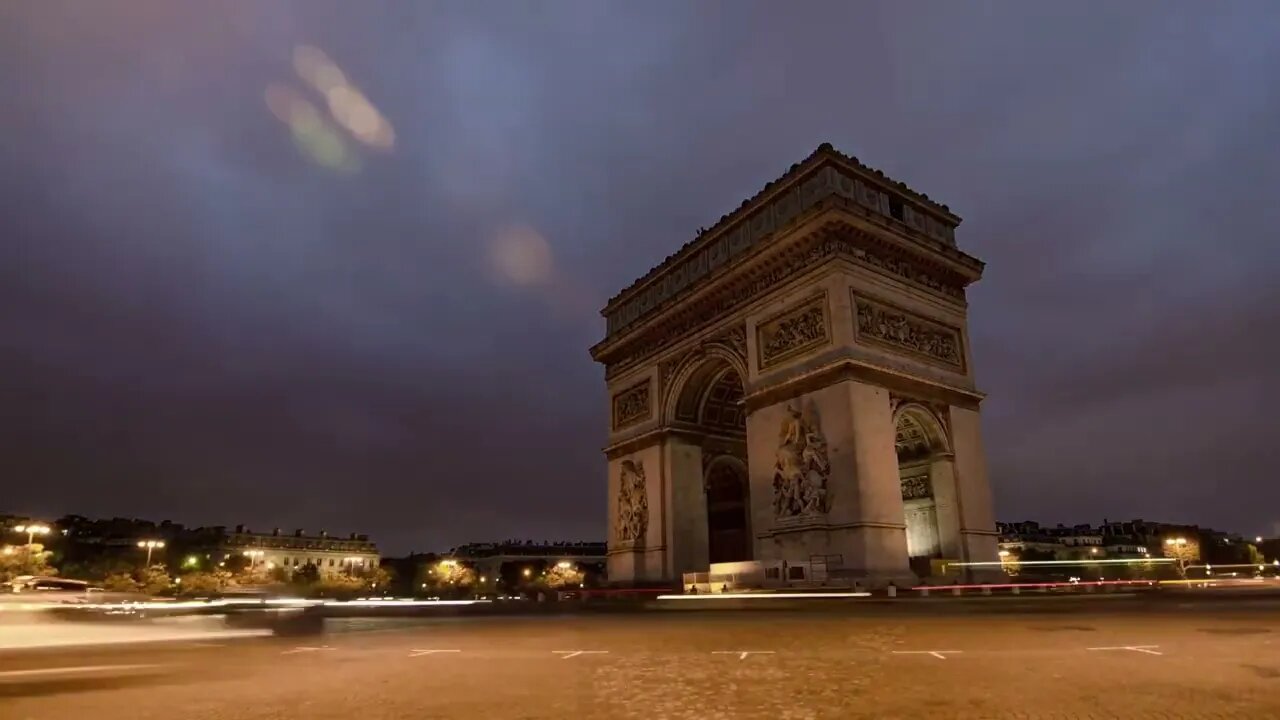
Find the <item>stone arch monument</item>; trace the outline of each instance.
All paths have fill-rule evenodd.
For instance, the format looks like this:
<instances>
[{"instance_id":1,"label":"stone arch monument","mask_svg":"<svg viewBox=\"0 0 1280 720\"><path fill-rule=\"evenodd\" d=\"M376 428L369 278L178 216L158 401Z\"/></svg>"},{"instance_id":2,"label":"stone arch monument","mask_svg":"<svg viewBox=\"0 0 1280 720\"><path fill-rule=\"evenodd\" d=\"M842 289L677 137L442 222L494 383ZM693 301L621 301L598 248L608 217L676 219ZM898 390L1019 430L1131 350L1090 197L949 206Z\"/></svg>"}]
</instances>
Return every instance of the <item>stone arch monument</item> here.
<instances>
[{"instance_id":1,"label":"stone arch monument","mask_svg":"<svg viewBox=\"0 0 1280 720\"><path fill-rule=\"evenodd\" d=\"M813 563L815 558L847 577L875 584L936 572L937 561L995 561L996 535L979 424L980 393L975 389L967 339L966 286L980 279L984 264L958 249L953 234L961 220L948 209L825 144L608 302L606 337L590 351L606 368L611 423L608 447L609 577L619 584L675 583L683 573L706 571L712 562Z\"/></svg>"}]
</instances>

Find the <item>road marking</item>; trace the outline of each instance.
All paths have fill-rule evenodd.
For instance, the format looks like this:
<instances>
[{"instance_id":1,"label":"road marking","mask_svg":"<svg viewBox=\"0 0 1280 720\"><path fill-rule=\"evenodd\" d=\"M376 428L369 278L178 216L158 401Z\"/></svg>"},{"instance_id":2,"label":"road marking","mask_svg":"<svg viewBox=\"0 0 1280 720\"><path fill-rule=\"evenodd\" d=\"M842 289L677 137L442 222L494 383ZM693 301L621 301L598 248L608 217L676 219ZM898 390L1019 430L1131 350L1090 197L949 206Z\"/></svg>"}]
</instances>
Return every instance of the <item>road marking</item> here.
<instances>
[{"instance_id":1,"label":"road marking","mask_svg":"<svg viewBox=\"0 0 1280 720\"><path fill-rule=\"evenodd\" d=\"M964 651L952 650L930 650L926 651L922 650L920 651L892 651L892 654L927 654L941 660L945 660L947 654L958 654Z\"/></svg>"},{"instance_id":2,"label":"road marking","mask_svg":"<svg viewBox=\"0 0 1280 720\"><path fill-rule=\"evenodd\" d=\"M160 664L124 664L120 665L105 665L77 666L5 671L0 672L0 679L7 678L35 677L40 676L74 673L89 673L109 671L120 671L159 668L165 666Z\"/></svg>"},{"instance_id":3,"label":"road marking","mask_svg":"<svg viewBox=\"0 0 1280 720\"><path fill-rule=\"evenodd\" d=\"M439 653L460 653L462 650L454 649L412 649L409 656L410 658Z\"/></svg>"},{"instance_id":4,"label":"road marking","mask_svg":"<svg viewBox=\"0 0 1280 720\"><path fill-rule=\"evenodd\" d=\"M774 654L774 651L712 651L712 654L738 654L740 660L745 660L748 655L757 654Z\"/></svg>"},{"instance_id":5,"label":"road marking","mask_svg":"<svg viewBox=\"0 0 1280 720\"><path fill-rule=\"evenodd\" d=\"M1154 655L1160 656L1164 653L1151 649L1161 647L1158 645L1140 645L1136 646L1124 646L1092 647L1086 649L1093 651L1107 651L1124 650Z\"/></svg>"},{"instance_id":6,"label":"road marking","mask_svg":"<svg viewBox=\"0 0 1280 720\"><path fill-rule=\"evenodd\" d=\"M334 649L329 646L300 646L289 650L284 651L280 654L286 655Z\"/></svg>"},{"instance_id":7,"label":"road marking","mask_svg":"<svg viewBox=\"0 0 1280 720\"><path fill-rule=\"evenodd\" d=\"M561 659L566 660L584 654L607 654L609 651L595 650L560 650L556 651L551 651L555 654L561 654Z\"/></svg>"}]
</instances>

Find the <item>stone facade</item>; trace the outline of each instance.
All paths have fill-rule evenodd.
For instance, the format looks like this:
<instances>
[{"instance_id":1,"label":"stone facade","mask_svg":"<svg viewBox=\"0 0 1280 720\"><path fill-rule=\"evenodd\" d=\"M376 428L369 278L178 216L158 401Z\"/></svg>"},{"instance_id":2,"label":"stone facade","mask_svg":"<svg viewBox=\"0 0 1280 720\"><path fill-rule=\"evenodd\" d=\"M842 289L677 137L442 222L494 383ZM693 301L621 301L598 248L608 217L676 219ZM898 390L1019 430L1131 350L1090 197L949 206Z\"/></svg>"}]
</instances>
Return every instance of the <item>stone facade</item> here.
<instances>
[{"instance_id":1,"label":"stone facade","mask_svg":"<svg viewBox=\"0 0 1280 720\"><path fill-rule=\"evenodd\" d=\"M591 352L606 368L612 430L609 441L609 578L622 584L670 583L686 572L706 571L709 559L802 562L822 557L830 574L872 584L927 574L930 560L995 560L996 538L978 418L981 394L975 389L968 352L965 286L979 279L984 265L955 247L954 230L961 220L944 208L825 145L616 297L606 306L607 335ZM732 472L709 470L721 456L746 460L739 488ZM748 533L746 547L733 543Z\"/></svg>"}]
</instances>

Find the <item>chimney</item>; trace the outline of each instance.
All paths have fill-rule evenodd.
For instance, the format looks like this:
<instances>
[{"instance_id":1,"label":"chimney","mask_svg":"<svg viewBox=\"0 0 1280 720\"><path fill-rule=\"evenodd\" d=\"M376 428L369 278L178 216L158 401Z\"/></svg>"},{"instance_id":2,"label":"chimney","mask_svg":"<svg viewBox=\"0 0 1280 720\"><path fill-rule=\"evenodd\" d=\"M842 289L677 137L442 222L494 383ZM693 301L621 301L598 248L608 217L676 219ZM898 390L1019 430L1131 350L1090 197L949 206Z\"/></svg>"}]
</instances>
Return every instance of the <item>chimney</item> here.
<instances>
[{"instance_id":1,"label":"chimney","mask_svg":"<svg viewBox=\"0 0 1280 720\"><path fill-rule=\"evenodd\" d=\"M243 533L247 532L246 528L243 524L239 524L235 526L234 531L237 533Z\"/></svg>"},{"instance_id":2,"label":"chimney","mask_svg":"<svg viewBox=\"0 0 1280 720\"><path fill-rule=\"evenodd\" d=\"M356 533L352 532L349 536L349 540L353 541L358 539Z\"/></svg>"},{"instance_id":3,"label":"chimney","mask_svg":"<svg viewBox=\"0 0 1280 720\"><path fill-rule=\"evenodd\" d=\"M319 535L323 538L327 538L328 534L326 530L320 530Z\"/></svg>"},{"instance_id":4,"label":"chimney","mask_svg":"<svg viewBox=\"0 0 1280 720\"><path fill-rule=\"evenodd\" d=\"M281 529L277 527L273 529L272 534L273 536L277 537L281 535Z\"/></svg>"},{"instance_id":5,"label":"chimney","mask_svg":"<svg viewBox=\"0 0 1280 720\"><path fill-rule=\"evenodd\" d=\"M305 536L305 529L301 528L297 528L294 533L294 536L300 538Z\"/></svg>"}]
</instances>

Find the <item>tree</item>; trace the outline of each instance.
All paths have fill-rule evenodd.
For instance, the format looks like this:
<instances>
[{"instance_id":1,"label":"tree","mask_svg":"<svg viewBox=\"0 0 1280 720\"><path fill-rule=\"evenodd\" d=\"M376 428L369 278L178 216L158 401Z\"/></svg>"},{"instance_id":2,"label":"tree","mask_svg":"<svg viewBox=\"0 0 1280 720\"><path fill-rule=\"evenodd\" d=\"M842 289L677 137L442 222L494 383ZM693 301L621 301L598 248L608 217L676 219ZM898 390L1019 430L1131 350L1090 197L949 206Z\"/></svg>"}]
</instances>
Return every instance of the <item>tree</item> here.
<instances>
[{"instance_id":1,"label":"tree","mask_svg":"<svg viewBox=\"0 0 1280 720\"><path fill-rule=\"evenodd\" d=\"M139 591L147 594L154 595L166 592L170 589L173 583L164 565L152 565L137 572L135 577Z\"/></svg>"},{"instance_id":2,"label":"tree","mask_svg":"<svg viewBox=\"0 0 1280 720\"><path fill-rule=\"evenodd\" d=\"M454 560L445 560L436 564L427 566L423 575L423 583L428 593L439 596L452 597L469 594L476 584L478 577L474 569Z\"/></svg>"},{"instance_id":3,"label":"tree","mask_svg":"<svg viewBox=\"0 0 1280 720\"><path fill-rule=\"evenodd\" d=\"M139 584L131 573L121 572L117 572L109 575L103 579L103 588L108 591L114 592L131 593L138 592L139 588Z\"/></svg>"},{"instance_id":4,"label":"tree","mask_svg":"<svg viewBox=\"0 0 1280 720\"><path fill-rule=\"evenodd\" d=\"M370 570L363 576L366 584L370 590L378 591L384 593L388 591L394 580L394 575L389 569L379 566Z\"/></svg>"},{"instance_id":5,"label":"tree","mask_svg":"<svg viewBox=\"0 0 1280 720\"><path fill-rule=\"evenodd\" d=\"M230 584L231 574L221 569L208 572L195 572L186 574L180 578L179 592L183 595L194 596L205 596L219 594Z\"/></svg>"},{"instance_id":6,"label":"tree","mask_svg":"<svg viewBox=\"0 0 1280 720\"><path fill-rule=\"evenodd\" d=\"M36 543L23 546L6 546L0 550L0 582L8 582L16 577L25 575L42 576L55 575L56 571L49 565L50 552L45 551L43 545Z\"/></svg>"},{"instance_id":7,"label":"tree","mask_svg":"<svg viewBox=\"0 0 1280 720\"><path fill-rule=\"evenodd\" d=\"M220 564L224 569L233 575L238 575L242 573L247 569L251 567L252 563L250 558L239 554L231 554Z\"/></svg>"},{"instance_id":8,"label":"tree","mask_svg":"<svg viewBox=\"0 0 1280 720\"><path fill-rule=\"evenodd\" d=\"M566 563L555 564L547 570L543 578L544 583L549 589L558 589L580 588L584 581L584 575L580 569L571 563Z\"/></svg>"},{"instance_id":9,"label":"tree","mask_svg":"<svg viewBox=\"0 0 1280 720\"><path fill-rule=\"evenodd\" d=\"M293 583L299 585L311 585L317 583L320 578L320 572L318 566L313 563L308 563L294 570L291 579Z\"/></svg>"}]
</instances>

